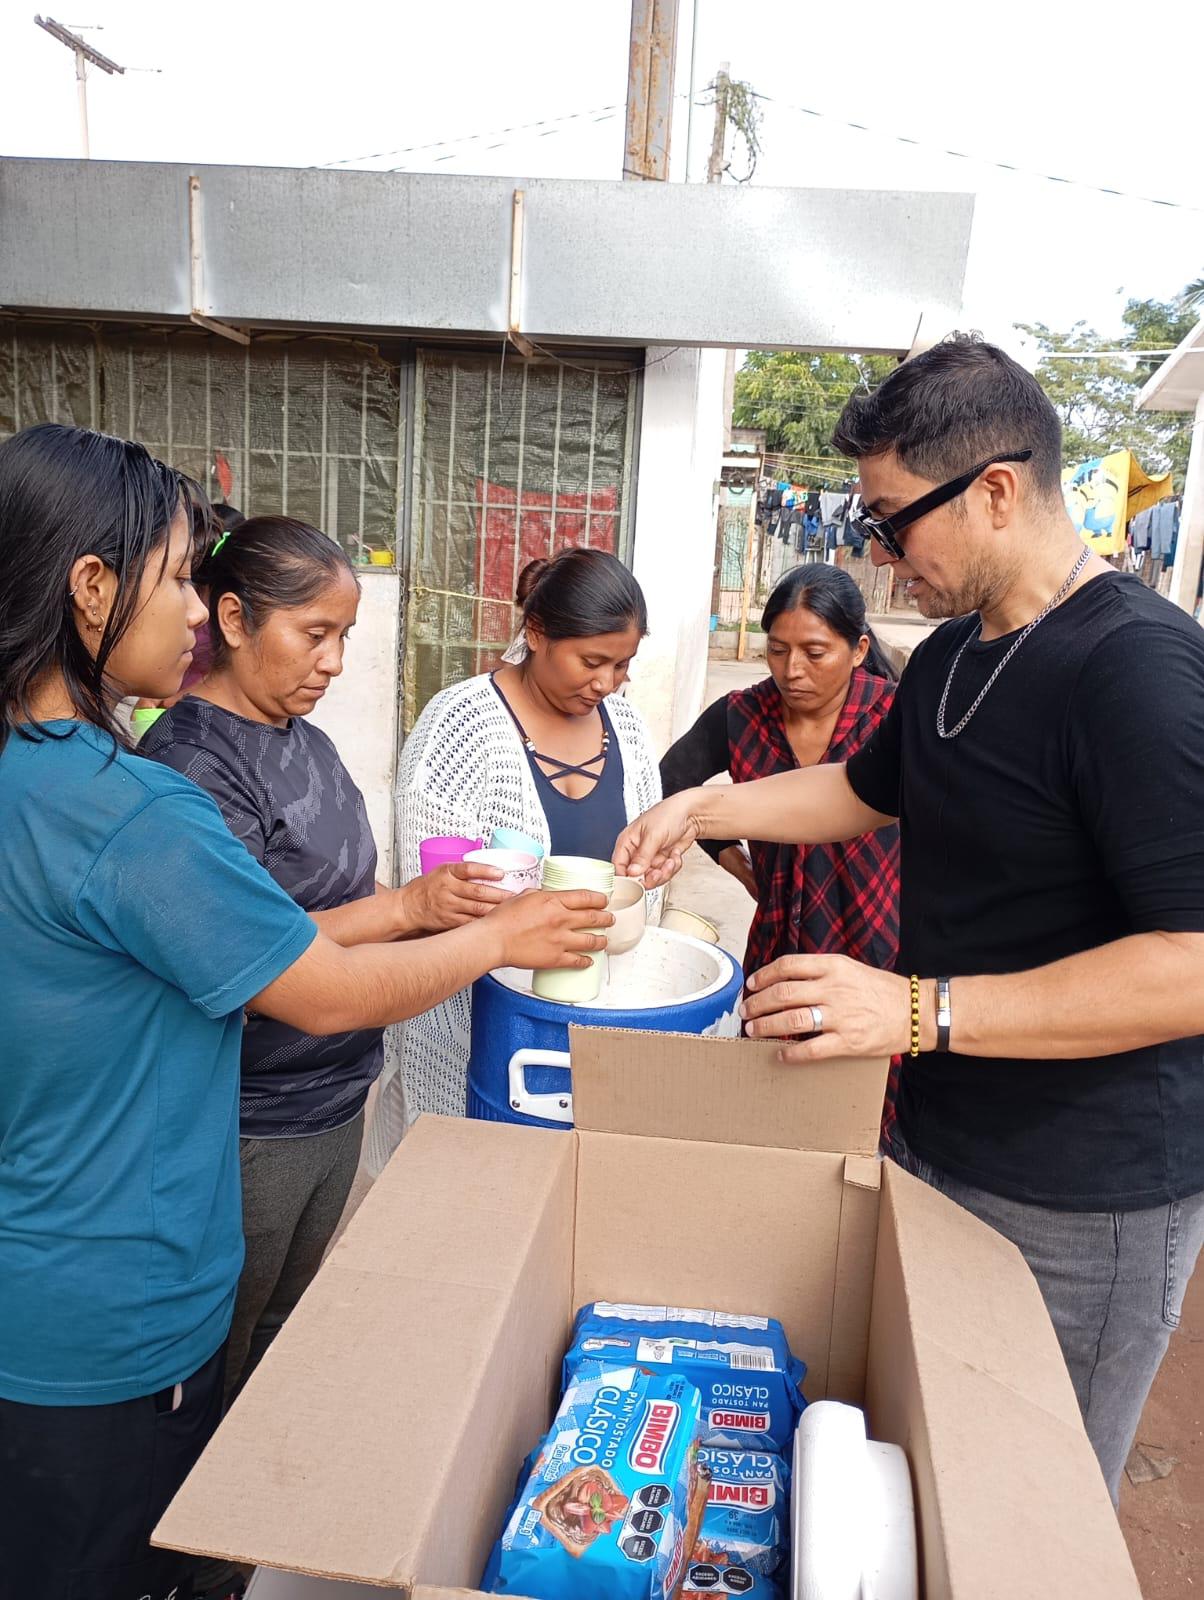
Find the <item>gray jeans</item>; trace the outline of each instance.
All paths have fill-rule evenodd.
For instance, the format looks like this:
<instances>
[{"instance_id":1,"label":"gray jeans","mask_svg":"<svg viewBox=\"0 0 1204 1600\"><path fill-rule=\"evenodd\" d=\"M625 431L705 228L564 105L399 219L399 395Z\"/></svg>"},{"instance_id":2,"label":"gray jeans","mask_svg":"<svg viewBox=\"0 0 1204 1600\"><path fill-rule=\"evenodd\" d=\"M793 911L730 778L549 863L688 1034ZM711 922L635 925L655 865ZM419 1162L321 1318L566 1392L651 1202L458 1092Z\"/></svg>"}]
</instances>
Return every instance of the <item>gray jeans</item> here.
<instances>
[{"instance_id":1,"label":"gray jeans","mask_svg":"<svg viewBox=\"0 0 1204 1600\"><path fill-rule=\"evenodd\" d=\"M363 1110L350 1122L328 1133L284 1139L240 1139L243 1221L246 1251L228 1342L226 1392L227 1405L245 1383L315 1275L343 1211L356 1174L363 1135Z\"/></svg>"},{"instance_id":2,"label":"gray jeans","mask_svg":"<svg viewBox=\"0 0 1204 1600\"><path fill-rule=\"evenodd\" d=\"M899 1164L1005 1236L1019 1248L1037 1280L1066 1361L1086 1427L1114 1503L1118 1500L1121 1477L1150 1388L1180 1318L1184 1295L1204 1240L1204 1192L1152 1209L1111 1212L1062 1211L1012 1200L965 1183L915 1156L895 1130L889 1152Z\"/></svg>"}]
</instances>

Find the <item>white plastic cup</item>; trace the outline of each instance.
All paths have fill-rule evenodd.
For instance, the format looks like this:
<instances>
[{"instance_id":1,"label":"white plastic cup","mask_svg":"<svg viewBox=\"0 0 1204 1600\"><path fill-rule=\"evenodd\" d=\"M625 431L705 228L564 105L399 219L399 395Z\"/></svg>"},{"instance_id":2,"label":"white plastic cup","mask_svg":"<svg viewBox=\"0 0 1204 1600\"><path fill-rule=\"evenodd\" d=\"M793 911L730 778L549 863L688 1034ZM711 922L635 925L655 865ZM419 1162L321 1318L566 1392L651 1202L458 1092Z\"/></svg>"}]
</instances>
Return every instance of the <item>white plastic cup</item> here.
<instances>
[{"instance_id":1,"label":"white plastic cup","mask_svg":"<svg viewBox=\"0 0 1204 1600\"><path fill-rule=\"evenodd\" d=\"M532 854L515 850L485 848L470 851L463 859L466 864L476 864L494 867L503 871L505 875L501 880L493 879L487 881L492 885L510 894L517 894L529 889L538 889L540 885L540 872L538 859Z\"/></svg>"}]
</instances>

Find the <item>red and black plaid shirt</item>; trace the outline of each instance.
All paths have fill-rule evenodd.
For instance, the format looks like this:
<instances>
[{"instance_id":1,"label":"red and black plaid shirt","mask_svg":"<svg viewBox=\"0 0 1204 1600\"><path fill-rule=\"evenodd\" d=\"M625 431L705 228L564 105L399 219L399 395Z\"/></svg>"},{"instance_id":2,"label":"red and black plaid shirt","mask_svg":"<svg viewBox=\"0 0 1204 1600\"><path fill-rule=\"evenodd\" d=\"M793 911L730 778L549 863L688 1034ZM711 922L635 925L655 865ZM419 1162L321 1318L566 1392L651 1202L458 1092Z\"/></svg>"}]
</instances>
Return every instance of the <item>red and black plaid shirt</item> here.
<instances>
[{"instance_id":1,"label":"red and black plaid shirt","mask_svg":"<svg viewBox=\"0 0 1204 1600\"><path fill-rule=\"evenodd\" d=\"M752 973L783 955L801 953L842 954L876 967L894 970L899 940L899 839L897 826L889 826L844 843L804 847L748 841L758 888L758 907L751 925L744 970ZM727 697L727 719L732 781L748 782L799 767L786 735L781 696L771 678ZM843 763L863 746L890 708L897 685L857 669L822 763ZM893 1119L894 1092L888 1092L884 1129ZM894 1063L891 1074L891 1091L898 1071Z\"/></svg>"},{"instance_id":2,"label":"red and black plaid shirt","mask_svg":"<svg viewBox=\"0 0 1204 1600\"><path fill-rule=\"evenodd\" d=\"M745 957L745 971L754 972L784 954L835 952L881 968L893 969L899 948L899 850L897 825L840 844L799 846L749 841L759 894ZM771 678L728 696L727 713L731 778L736 783L751 781L799 767L786 735L781 696ZM822 763L843 763L865 744L894 701L895 683L856 670Z\"/></svg>"}]
</instances>

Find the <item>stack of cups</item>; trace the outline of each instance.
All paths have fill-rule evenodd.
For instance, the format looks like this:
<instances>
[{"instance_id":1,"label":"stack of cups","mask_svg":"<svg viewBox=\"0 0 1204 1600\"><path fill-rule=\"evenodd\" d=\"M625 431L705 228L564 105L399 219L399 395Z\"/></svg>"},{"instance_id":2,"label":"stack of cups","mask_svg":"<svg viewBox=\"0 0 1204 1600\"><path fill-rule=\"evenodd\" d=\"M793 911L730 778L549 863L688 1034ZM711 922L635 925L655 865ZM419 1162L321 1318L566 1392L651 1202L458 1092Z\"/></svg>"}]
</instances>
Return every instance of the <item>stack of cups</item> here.
<instances>
[{"instance_id":1,"label":"stack of cups","mask_svg":"<svg viewBox=\"0 0 1204 1600\"><path fill-rule=\"evenodd\" d=\"M601 988L605 950L591 954L589 969L544 969L533 972L532 992L542 999L564 1003L583 1004L596 999ZM614 868L611 863L586 857L549 855L543 860L542 887L552 891L589 890L610 897L614 887Z\"/></svg>"}]
</instances>

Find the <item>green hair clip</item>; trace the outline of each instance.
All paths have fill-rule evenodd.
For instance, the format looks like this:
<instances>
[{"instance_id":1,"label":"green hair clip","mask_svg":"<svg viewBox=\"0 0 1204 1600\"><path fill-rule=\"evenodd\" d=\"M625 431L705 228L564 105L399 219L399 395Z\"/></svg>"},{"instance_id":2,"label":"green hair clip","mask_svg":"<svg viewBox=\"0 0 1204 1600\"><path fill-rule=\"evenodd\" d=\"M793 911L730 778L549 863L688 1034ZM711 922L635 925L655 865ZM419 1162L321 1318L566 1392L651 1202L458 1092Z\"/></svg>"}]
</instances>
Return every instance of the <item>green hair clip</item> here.
<instances>
[{"instance_id":1,"label":"green hair clip","mask_svg":"<svg viewBox=\"0 0 1204 1600\"><path fill-rule=\"evenodd\" d=\"M210 559L214 559L230 536L230 530L226 530L216 542L210 552Z\"/></svg>"}]
</instances>

